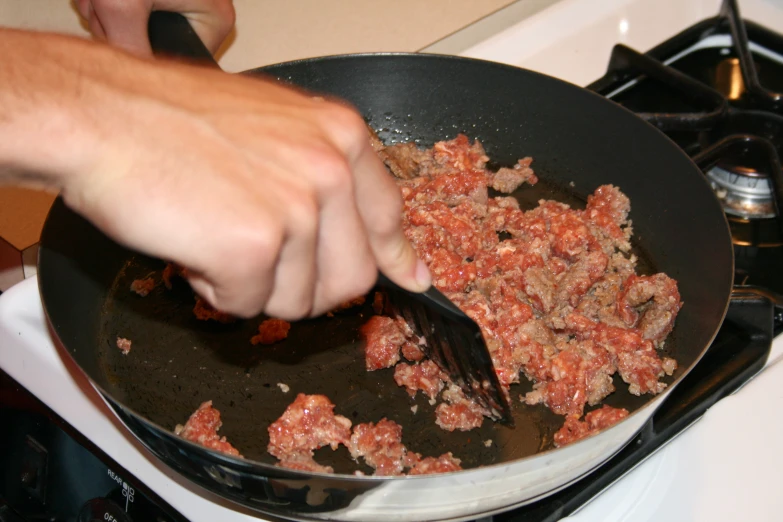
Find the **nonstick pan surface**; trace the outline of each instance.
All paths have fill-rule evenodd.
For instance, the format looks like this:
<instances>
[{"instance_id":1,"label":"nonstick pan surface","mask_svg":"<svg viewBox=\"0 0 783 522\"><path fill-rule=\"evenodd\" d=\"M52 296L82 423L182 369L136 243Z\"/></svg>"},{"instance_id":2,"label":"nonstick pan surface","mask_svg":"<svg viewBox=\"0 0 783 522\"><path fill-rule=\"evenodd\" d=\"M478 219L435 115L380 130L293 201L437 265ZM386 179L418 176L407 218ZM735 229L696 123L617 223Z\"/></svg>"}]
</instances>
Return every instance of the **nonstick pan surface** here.
<instances>
[{"instance_id":1,"label":"nonstick pan surface","mask_svg":"<svg viewBox=\"0 0 783 522\"><path fill-rule=\"evenodd\" d=\"M414 401L393 382L392 369L366 373L357 329L372 314L369 304L347 312L294 324L287 340L273 346L251 346L250 340L262 318L225 325L197 321L192 313L193 293L182 280L169 292L160 285L146 298L129 292L130 281L163 268L163 262L128 252L56 201L43 231L38 275L45 309L56 335L81 368L109 399L152 431L169 431L186 420L202 401L211 400L224 416L221 433L251 461L242 463L243 469L267 474L275 460L266 455L267 429L299 392L327 394L337 406L336 411L357 423L389 418L402 424L405 446L426 456L451 451L469 468L514 461L552 448L552 436L564 420L542 407L529 407L514 401L516 429L488 422L480 429L465 433L448 433L434 426L433 407L419 395ZM627 111L590 92L533 72L482 61L440 56L395 54L328 57L283 64L252 71L352 102L385 142L413 141L425 147L461 132L481 140L495 165L513 165L518 158L530 155L541 184L522 188L516 193L524 208L532 208L540 198L552 198L580 207L599 185L614 183L631 198L635 248L642 273L665 272L679 282L684 307L663 352L681 365L669 382L676 382L696 363L715 335L724 317L731 289L733 265L730 237L724 214L698 168L668 138ZM318 463L333 465L337 473L370 472L352 460L345 449L317 451ZM633 397L622 382L615 382L618 390L604 403L634 411L651 401L653 396ZM124 357L115 345L117 336L133 340L132 352ZM512 399L531 389L524 384L512 387ZM182 452L191 451L191 444L182 441ZM291 390L284 394L278 382Z\"/></svg>"}]
</instances>

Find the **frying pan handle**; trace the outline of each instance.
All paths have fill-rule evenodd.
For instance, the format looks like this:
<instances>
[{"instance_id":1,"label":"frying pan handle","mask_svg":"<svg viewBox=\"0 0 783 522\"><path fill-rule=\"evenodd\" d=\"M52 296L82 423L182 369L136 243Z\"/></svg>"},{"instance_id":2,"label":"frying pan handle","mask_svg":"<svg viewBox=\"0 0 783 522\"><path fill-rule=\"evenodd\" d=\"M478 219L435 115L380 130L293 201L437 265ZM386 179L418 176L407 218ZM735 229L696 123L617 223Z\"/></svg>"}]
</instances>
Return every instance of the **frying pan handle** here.
<instances>
[{"instance_id":1,"label":"frying pan handle","mask_svg":"<svg viewBox=\"0 0 783 522\"><path fill-rule=\"evenodd\" d=\"M185 17L178 13L162 11L153 11L150 16L148 27L149 37L152 49L156 56L167 56L194 60L203 64L219 67L213 56L202 42Z\"/></svg>"}]
</instances>

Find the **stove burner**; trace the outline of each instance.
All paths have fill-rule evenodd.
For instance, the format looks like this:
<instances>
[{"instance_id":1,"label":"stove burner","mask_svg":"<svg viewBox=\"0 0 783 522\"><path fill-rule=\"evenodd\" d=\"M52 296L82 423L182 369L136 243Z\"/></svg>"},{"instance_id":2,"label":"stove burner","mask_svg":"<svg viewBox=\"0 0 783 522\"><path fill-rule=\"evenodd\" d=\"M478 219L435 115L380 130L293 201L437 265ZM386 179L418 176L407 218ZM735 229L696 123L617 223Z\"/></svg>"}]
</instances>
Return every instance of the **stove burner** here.
<instances>
[{"instance_id":1,"label":"stove burner","mask_svg":"<svg viewBox=\"0 0 783 522\"><path fill-rule=\"evenodd\" d=\"M727 216L731 232L733 244L740 247L769 248L771 249L783 246L783 237L780 232L776 218L757 218L751 219L730 215Z\"/></svg>"},{"instance_id":2,"label":"stove burner","mask_svg":"<svg viewBox=\"0 0 783 522\"><path fill-rule=\"evenodd\" d=\"M721 201L727 214L749 219L772 218L776 217L774 181L770 177L772 167L769 160L752 157L745 153L727 153L720 160L715 167L705 172L710 183L717 196ZM732 108L716 127L700 133L699 142L704 151L721 139L739 134L746 134L767 140L779 157L783 155L783 116L765 111L753 110L741 110Z\"/></svg>"},{"instance_id":3,"label":"stove burner","mask_svg":"<svg viewBox=\"0 0 783 522\"><path fill-rule=\"evenodd\" d=\"M768 177L753 170L741 167L735 167L729 170L719 165L709 170L706 174L714 191L721 202L726 213L746 219L771 218L776 216L772 192L772 186Z\"/></svg>"},{"instance_id":4,"label":"stove burner","mask_svg":"<svg viewBox=\"0 0 783 522\"><path fill-rule=\"evenodd\" d=\"M643 54L620 44L613 48L607 74L589 87L632 110L639 116L666 133L698 163L726 212L735 246L783 247L783 171L780 166L783 155L783 94L762 84L760 78L777 85L781 62L751 53L745 23L740 16L736 0L724 0L719 17L705 21L667 43ZM732 47L706 47L669 62L663 61L682 50L714 35L731 34ZM774 43L768 37L763 42L779 51L781 44L780 37L774 36ZM752 26L755 35L770 33L766 30Z\"/></svg>"},{"instance_id":5,"label":"stove burner","mask_svg":"<svg viewBox=\"0 0 783 522\"><path fill-rule=\"evenodd\" d=\"M746 91L741 69L741 64L739 58L733 57L722 61L717 66L715 78L715 89L722 94L729 100L735 102L741 100Z\"/></svg>"}]
</instances>

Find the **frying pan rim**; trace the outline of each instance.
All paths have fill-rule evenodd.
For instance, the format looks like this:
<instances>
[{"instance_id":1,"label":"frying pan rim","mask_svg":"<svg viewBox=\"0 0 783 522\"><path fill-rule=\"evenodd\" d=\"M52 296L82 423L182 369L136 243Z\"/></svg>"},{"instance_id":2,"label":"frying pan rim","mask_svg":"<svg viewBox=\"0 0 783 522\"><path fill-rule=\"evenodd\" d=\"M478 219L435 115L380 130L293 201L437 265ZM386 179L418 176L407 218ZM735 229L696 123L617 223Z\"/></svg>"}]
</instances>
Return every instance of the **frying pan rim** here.
<instances>
[{"instance_id":1,"label":"frying pan rim","mask_svg":"<svg viewBox=\"0 0 783 522\"><path fill-rule=\"evenodd\" d=\"M278 475L282 474L297 477L339 478L340 480L382 482L393 480L430 480L434 478L464 473L480 469L487 469L505 466L548 455L565 447L576 447L636 416L640 412L653 406L657 408L663 403L662 395L668 395L692 370L700 361L713 342L724 322L731 300L735 262L728 219L721 210L722 222L725 227L730 263L725 301L720 317L700 352L690 365L672 382L662 394L652 396L648 401L611 427L559 448L555 447L524 457L452 472L429 475L382 476L368 475L359 476L351 474L290 470L250 459L238 459L204 447L188 440L178 438L178 443L183 442L198 451L206 451L220 460L224 460L231 464L273 470ZM678 154L690 164L691 168L701 173L700 169L687 154L659 129L643 120L630 110L590 90L567 81L532 70L489 60L432 53L381 52L326 55L271 64L233 74L262 74L267 75L277 67L286 67L301 64L325 62L336 60L374 58L400 58L418 60L437 60L453 62L470 62L512 71L520 71L566 85L607 102L607 110L618 110L624 112L658 133L659 137L670 143L672 153ZM93 380L76 360L68 347L61 339L58 330L50 316L40 276L36 276L39 291L49 331L90 383L109 403L117 405L141 422L172 437L174 432L146 418L116 399L101 386ZM47 256L48 247L41 241L37 257L38 272L42 267L42 259ZM53 204L47 213L44 228L52 221L51 214L56 205ZM126 426L129 431L151 452L145 441ZM61 194L57 198L66 210L73 212L65 203ZM715 204L719 210L721 205L713 195ZM260 475L256 469L252 472Z\"/></svg>"}]
</instances>

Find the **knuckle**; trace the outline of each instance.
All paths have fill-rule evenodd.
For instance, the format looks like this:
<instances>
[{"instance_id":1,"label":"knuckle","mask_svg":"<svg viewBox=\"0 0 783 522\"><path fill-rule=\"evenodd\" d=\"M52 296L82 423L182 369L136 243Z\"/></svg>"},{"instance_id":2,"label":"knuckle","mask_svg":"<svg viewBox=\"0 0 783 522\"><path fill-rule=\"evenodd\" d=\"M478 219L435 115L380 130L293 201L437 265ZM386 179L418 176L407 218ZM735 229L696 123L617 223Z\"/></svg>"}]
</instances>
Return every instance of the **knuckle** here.
<instances>
[{"instance_id":1,"label":"knuckle","mask_svg":"<svg viewBox=\"0 0 783 522\"><path fill-rule=\"evenodd\" d=\"M241 281L254 281L260 277L265 277L270 274L283 243L284 231L278 219L267 219L253 222L247 226L236 236L232 237L233 248L228 247L223 255L224 259L220 260L225 270L228 265L237 282L237 288L242 289Z\"/></svg>"},{"instance_id":2,"label":"knuckle","mask_svg":"<svg viewBox=\"0 0 783 522\"><path fill-rule=\"evenodd\" d=\"M365 294L372 288L376 281L377 277L377 268L373 262L367 262L351 268L350 273L346 274L346 283L337 290L339 302L343 302Z\"/></svg>"},{"instance_id":3,"label":"knuckle","mask_svg":"<svg viewBox=\"0 0 783 522\"><path fill-rule=\"evenodd\" d=\"M375 234L383 238L394 236L401 232L402 226L402 214L403 206L402 201L398 194L389 194L386 202L384 206L376 212L371 226Z\"/></svg>"},{"instance_id":4,"label":"knuckle","mask_svg":"<svg viewBox=\"0 0 783 522\"><path fill-rule=\"evenodd\" d=\"M366 294L374 285L377 279L377 268L368 245L362 252L352 252L350 256L342 259L340 263L334 264L329 272L322 275L319 285L320 289L314 296L314 302L313 311L322 313L330 310L344 302Z\"/></svg>"},{"instance_id":5,"label":"knuckle","mask_svg":"<svg viewBox=\"0 0 783 522\"><path fill-rule=\"evenodd\" d=\"M336 191L343 191L349 189L352 185L352 178L350 165L346 157L333 147L326 146L313 150L312 163L317 170L316 181L319 190L329 193Z\"/></svg>"},{"instance_id":6,"label":"knuckle","mask_svg":"<svg viewBox=\"0 0 783 522\"><path fill-rule=\"evenodd\" d=\"M301 189L292 193L286 201L286 206L291 225L295 232L299 233L312 234L317 230L318 223L319 209L318 199L316 194L313 190L305 189Z\"/></svg>"},{"instance_id":7,"label":"knuckle","mask_svg":"<svg viewBox=\"0 0 783 522\"><path fill-rule=\"evenodd\" d=\"M356 287L354 290L354 295L360 295L365 293L373 287L377 279L377 268L374 263L364 263L360 269L356 271L354 280Z\"/></svg>"},{"instance_id":8,"label":"knuckle","mask_svg":"<svg viewBox=\"0 0 783 522\"><path fill-rule=\"evenodd\" d=\"M368 141L368 132L366 124L361 115L354 109L345 105L329 102L324 105L328 127L336 136L341 146L347 150L356 150L360 147L365 146Z\"/></svg>"},{"instance_id":9,"label":"knuckle","mask_svg":"<svg viewBox=\"0 0 783 522\"><path fill-rule=\"evenodd\" d=\"M282 292L276 291L270 298L264 311L269 315L278 318L289 321L293 321L300 320L309 316L312 309L312 299L305 296L300 296L296 299L291 299L287 292Z\"/></svg>"}]
</instances>

